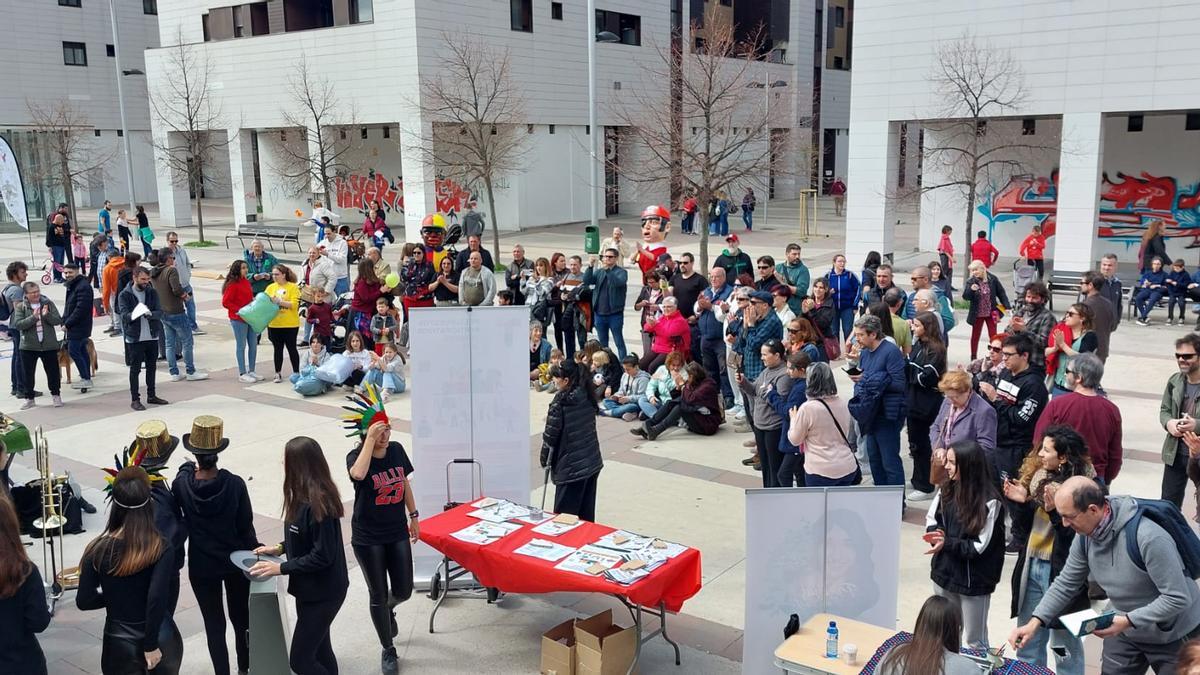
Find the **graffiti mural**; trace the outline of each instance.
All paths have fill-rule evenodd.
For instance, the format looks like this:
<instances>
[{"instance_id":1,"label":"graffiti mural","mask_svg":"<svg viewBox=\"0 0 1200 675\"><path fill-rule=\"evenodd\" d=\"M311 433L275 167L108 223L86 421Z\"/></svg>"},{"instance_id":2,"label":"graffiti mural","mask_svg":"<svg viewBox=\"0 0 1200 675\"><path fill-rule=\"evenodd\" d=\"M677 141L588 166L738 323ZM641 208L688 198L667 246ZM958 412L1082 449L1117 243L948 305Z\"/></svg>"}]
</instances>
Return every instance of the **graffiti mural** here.
<instances>
[{"instance_id":1,"label":"graffiti mural","mask_svg":"<svg viewBox=\"0 0 1200 675\"><path fill-rule=\"evenodd\" d=\"M385 211L403 213L404 209L403 180L398 177L392 180L372 170L365 175L353 174L347 177L335 179L336 207L344 209L355 209L364 214L370 201L377 201ZM435 203L436 211L445 214L451 222L456 222L458 215L469 208L477 206L477 196L469 190L452 179L446 178L437 178L434 183Z\"/></svg>"},{"instance_id":2,"label":"graffiti mural","mask_svg":"<svg viewBox=\"0 0 1200 675\"><path fill-rule=\"evenodd\" d=\"M1153 175L1145 171L1134 177L1118 171L1115 182L1105 172L1100 188L1097 235L1100 239L1129 244L1139 240L1149 220L1162 219L1166 226L1166 238L1190 238L1189 248L1200 247L1200 181L1181 188L1175 177ZM1054 236L1057 205L1058 171L1054 170L1049 177L1036 177L1027 174L1012 177L1005 185L985 196L977 209L989 222L989 234L994 234L998 226L1025 218L1041 225L1046 237Z\"/></svg>"}]
</instances>

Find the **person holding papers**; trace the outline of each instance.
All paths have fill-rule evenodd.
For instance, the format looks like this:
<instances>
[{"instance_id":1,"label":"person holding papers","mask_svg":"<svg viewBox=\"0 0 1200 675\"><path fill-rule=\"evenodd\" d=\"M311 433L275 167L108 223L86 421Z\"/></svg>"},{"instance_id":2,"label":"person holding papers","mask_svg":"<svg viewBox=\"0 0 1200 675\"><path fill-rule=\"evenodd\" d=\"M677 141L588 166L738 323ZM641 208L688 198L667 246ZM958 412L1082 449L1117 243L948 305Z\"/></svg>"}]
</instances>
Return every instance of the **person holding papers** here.
<instances>
[{"instance_id":1,"label":"person holding papers","mask_svg":"<svg viewBox=\"0 0 1200 675\"><path fill-rule=\"evenodd\" d=\"M577 515L581 520L595 522L595 506L598 475L603 465L596 428L597 404L585 370L574 361L567 361L551 368L549 373L558 390L549 406L540 457L541 467L549 469L556 489L553 511Z\"/></svg>"},{"instance_id":2,"label":"person holding papers","mask_svg":"<svg viewBox=\"0 0 1200 675\"><path fill-rule=\"evenodd\" d=\"M1186 642L1200 635L1200 589L1185 568L1178 543L1170 531L1143 514L1143 509L1158 511L1161 503L1153 500L1136 500L1129 496L1107 496L1102 486L1082 475L1066 479L1053 497L1058 515L1076 534L1064 567L1033 611L1031 620L1013 630L1008 641L1017 649L1037 637L1038 631L1066 613L1077 594L1087 588L1089 575L1106 592L1114 611L1110 620L1089 623L1108 624L1090 632L1103 639L1104 672L1143 673L1150 667L1158 673L1174 673L1179 651ZM1142 565L1138 565L1132 554L1140 555Z\"/></svg>"}]
</instances>

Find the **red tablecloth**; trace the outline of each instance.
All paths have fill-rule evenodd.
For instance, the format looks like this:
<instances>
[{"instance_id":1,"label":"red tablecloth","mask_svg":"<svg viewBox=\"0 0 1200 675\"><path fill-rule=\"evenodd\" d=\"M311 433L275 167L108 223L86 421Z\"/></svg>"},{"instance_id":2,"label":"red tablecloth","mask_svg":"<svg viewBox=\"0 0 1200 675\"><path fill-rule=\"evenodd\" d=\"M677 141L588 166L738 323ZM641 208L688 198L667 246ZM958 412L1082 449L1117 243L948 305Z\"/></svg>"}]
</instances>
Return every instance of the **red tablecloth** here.
<instances>
[{"instance_id":1,"label":"red tablecloth","mask_svg":"<svg viewBox=\"0 0 1200 675\"><path fill-rule=\"evenodd\" d=\"M698 549L689 548L632 585L626 586L613 582L602 576L591 576L554 568L557 563L513 552L534 538L541 538L567 546L578 547L592 543L616 528L589 522L556 537L533 533L530 524L490 544L480 545L460 540L450 535L480 521L466 514L477 509L469 504L464 505L420 521L420 539L471 572L482 585L510 593L595 592L624 596L632 603L655 608L662 602L670 612L678 612L684 601L695 595L701 588L701 558Z\"/></svg>"}]
</instances>

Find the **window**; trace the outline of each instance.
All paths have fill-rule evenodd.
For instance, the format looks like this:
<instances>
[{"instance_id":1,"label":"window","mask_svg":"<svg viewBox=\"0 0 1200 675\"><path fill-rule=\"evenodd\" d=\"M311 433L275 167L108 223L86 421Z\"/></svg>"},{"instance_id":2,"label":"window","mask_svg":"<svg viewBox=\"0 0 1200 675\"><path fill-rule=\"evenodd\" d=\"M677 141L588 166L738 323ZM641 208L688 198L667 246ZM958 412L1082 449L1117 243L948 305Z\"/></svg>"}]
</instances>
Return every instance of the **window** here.
<instances>
[{"instance_id":1,"label":"window","mask_svg":"<svg viewBox=\"0 0 1200 675\"><path fill-rule=\"evenodd\" d=\"M157 4L157 0L143 0L143 13L147 15L158 15Z\"/></svg>"},{"instance_id":2,"label":"window","mask_svg":"<svg viewBox=\"0 0 1200 675\"><path fill-rule=\"evenodd\" d=\"M68 7L81 7L81 0L58 0L58 5Z\"/></svg>"},{"instance_id":3,"label":"window","mask_svg":"<svg viewBox=\"0 0 1200 675\"><path fill-rule=\"evenodd\" d=\"M563 20L563 6L561 2L551 2L551 18L554 20Z\"/></svg>"},{"instance_id":4,"label":"window","mask_svg":"<svg viewBox=\"0 0 1200 675\"><path fill-rule=\"evenodd\" d=\"M97 129L95 129L94 132L94 136L97 137L101 137L101 130Z\"/></svg>"},{"instance_id":5,"label":"window","mask_svg":"<svg viewBox=\"0 0 1200 675\"><path fill-rule=\"evenodd\" d=\"M986 136L987 130L987 120L979 120L976 124L976 136L981 138Z\"/></svg>"},{"instance_id":6,"label":"window","mask_svg":"<svg viewBox=\"0 0 1200 675\"><path fill-rule=\"evenodd\" d=\"M554 124L550 124L549 126L548 124L548 130L550 134L555 134L555 126Z\"/></svg>"},{"instance_id":7,"label":"window","mask_svg":"<svg viewBox=\"0 0 1200 675\"><path fill-rule=\"evenodd\" d=\"M719 4L723 6L732 6L732 0L719 0Z\"/></svg>"},{"instance_id":8,"label":"window","mask_svg":"<svg viewBox=\"0 0 1200 675\"><path fill-rule=\"evenodd\" d=\"M640 16L604 10L596 10L596 32L605 31L612 32L618 36L622 44L640 46Z\"/></svg>"},{"instance_id":9,"label":"window","mask_svg":"<svg viewBox=\"0 0 1200 675\"><path fill-rule=\"evenodd\" d=\"M360 136L363 140L368 138L368 131L366 128L362 128L360 132Z\"/></svg>"},{"instance_id":10,"label":"window","mask_svg":"<svg viewBox=\"0 0 1200 675\"><path fill-rule=\"evenodd\" d=\"M1127 132L1133 133L1134 132L1139 132L1143 131L1144 121L1144 116L1140 114L1132 114L1128 116L1127 123Z\"/></svg>"},{"instance_id":11,"label":"window","mask_svg":"<svg viewBox=\"0 0 1200 675\"><path fill-rule=\"evenodd\" d=\"M1022 119L1022 135L1036 135L1036 119Z\"/></svg>"},{"instance_id":12,"label":"window","mask_svg":"<svg viewBox=\"0 0 1200 675\"><path fill-rule=\"evenodd\" d=\"M510 12L511 30L523 32L533 32L532 9L532 0L510 0Z\"/></svg>"},{"instance_id":13,"label":"window","mask_svg":"<svg viewBox=\"0 0 1200 675\"><path fill-rule=\"evenodd\" d=\"M1200 130L1200 113L1187 113L1185 123L1185 130L1192 131Z\"/></svg>"},{"instance_id":14,"label":"window","mask_svg":"<svg viewBox=\"0 0 1200 675\"><path fill-rule=\"evenodd\" d=\"M706 54L706 39L702 37L694 37L694 52L698 54Z\"/></svg>"},{"instance_id":15,"label":"window","mask_svg":"<svg viewBox=\"0 0 1200 675\"><path fill-rule=\"evenodd\" d=\"M845 8L840 6L836 6L834 13L835 26L838 28L843 28L845 25Z\"/></svg>"},{"instance_id":16,"label":"window","mask_svg":"<svg viewBox=\"0 0 1200 675\"><path fill-rule=\"evenodd\" d=\"M210 16L206 13L202 15L202 23L203 41L207 42L212 40L211 39L209 23Z\"/></svg>"},{"instance_id":17,"label":"window","mask_svg":"<svg viewBox=\"0 0 1200 675\"><path fill-rule=\"evenodd\" d=\"M119 130L116 130L117 137L123 137L124 133L122 129L117 129Z\"/></svg>"},{"instance_id":18,"label":"window","mask_svg":"<svg viewBox=\"0 0 1200 675\"><path fill-rule=\"evenodd\" d=\"M350 0L350 24L373 22L373 0Z\"/></svg>"},{"instance_id":19,"label":"window","mask_svg":"<svg viewBox=\"0 0 1200 675\"><path fill-rule=\"evenodd\" d=\"M347 138L347 134L345 129L340 129L339 134L340 140L346 140Z\"/></svg>"},{"instance_id":20,"label":"window","mask_svg":"<svg viewBox=\"0 0 1200 675\"><path fill-rule=\"evenodd\" d=\"M233 37L238 38L243 37L245 33L244 28L244 20L243 16L246 9L242 6L235 6L232 8L233 26Z\"/></svg>"},{"instance_id":21,"label":"window","mask_svg":"<svg viewBox=\"0 0 1200 675\"><path fill-rule=\"evenodd\" d=\"M283 0L284 24L285 32L290 32L332 27L335 25L332 0Z\"/></svg>"},{"instance_id":22,"label":"window","mask_svg":"<svg viewBox=\"0 0 1200 675\"><path fill-rule=\"evenodd\" d=\"M79 42L62 42L64 65L77 66L87 66L86 44Z\"/></svg>"},{"instance_id":23,"label":"window","mask_svg":"<svg viewBox=\"0 0 1200 675\"><path fill-rule=\"evenodd\" d=\"M106 44L106 57L115 57L115 46L112 44Z\"/></svg>"},{"instance_id":24,"label":"window","mask_svg":"<svg viewBox=\"0 0 1200 675\"><path fill-rule=\"evenodd\" d=\"M382 134L384 139L389 139L390 137L390 128L389 126L385 126L382 130Z\"/></svg>"},{"instance_id":25,"label":"window","mask_svg":"<svg viewBox=\"0 0 1200 675\"><path fill-rule=\"evenodd\" d=\"M844 61L843 57L839 56L833 56L833 68L839 70L844 70Z\"/></svg>"}]
</instances>

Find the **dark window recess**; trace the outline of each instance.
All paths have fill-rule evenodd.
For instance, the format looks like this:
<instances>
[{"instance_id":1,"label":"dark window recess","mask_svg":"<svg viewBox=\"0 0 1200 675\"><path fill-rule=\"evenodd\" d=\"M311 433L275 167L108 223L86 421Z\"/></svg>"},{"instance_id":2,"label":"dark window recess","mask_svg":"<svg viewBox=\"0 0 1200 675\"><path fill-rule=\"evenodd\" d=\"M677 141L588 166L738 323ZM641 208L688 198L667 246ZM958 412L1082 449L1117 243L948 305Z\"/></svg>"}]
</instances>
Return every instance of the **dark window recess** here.
<instances>
[{"instance_id":1,"label":"dark window recess","mask_svg":"<svg viewBox=\"0 0 1200 675\"><path fill-rule=\"evenodd\" d=\"M556 129L554 124L550 124L549 126L548 124L548 130L550 134L555 134Z\"/></svg>"},{"instance_id":2,"label":"dark window recess","mask_svg":"<svg viewBox=\"0 0 1200 675\"><path fill-rule=\"evenodd\" d=\"M351 24L367 23L373 21L373 0L349 0L349 20Z\"/></svg>"},{"instance_id":3,"label":"dark window recess","mask_svg":"<svg viewBox=\"0 0 1200 675\"><path fill-rule=\"evenodd\" d=\"M692 26L695 28L704 28L705 0L689 0L689 14Z\"/></svg>"},{"instance_id":4,"label":"dark window recess","mask_svg":"<svg viewBox=\"0 0 1200 675\"><path fill-rule=\"evenodd\" d=\"M834 19L836 27L841 28L845 26L845 8L837 5L834 9Z\"/></svg>"},{"instance_id":5,"label":"dark window recess","mask_svg":"<svg viewBox=\"0 0 1200 675\"><path fill-rule=\"evenodd\" d=\"M333 0L283 0L284 20L285 31L290 32L330 27L334 26Z\"/></svg>"},{"instance_id":6,"label":"dark window recess","mask_svg":"<svg viewBox=\"0 0 1200 675\"><path fill-rule=\"evenodd\" d=\"M116 132L118 138L125 136L123 130L119 129Z\"/></svg>"},{"instance_id":7,"label":"dark window recess","mask_svg":"<svg viewBox=\"0 0 1200 675\"><path fill-rule=\"evenodd\" d=\"M1187 113L1185 121L1185 130L1192 131L1200 130L1200 113Z\"/></svg>"},{"instance_id":8,"label":"dark window recess","mask_svg":"<svg viewBox=\"0 0 1200 675\"><path fill-rule=\"evenodd\" d=\"M839 56L835 56L833 59L833 68L839 70L844 70L844 61L843 57Z\"/></svg>"},{"instance_id":9,"label":"dark window recess","mask_svg":"<svg viewBox=\"0 0 1200 675\"><path fill-rule=\"evenodd\" d=\"M268 13L268 2L258 2L245 5L242 7L249 10L250 30L250 34L255 36L268 34L270 31Z\"/></svg>"},{"instance_id":10,"label":"dark window recess","mask_svg":"<svg viewBox=\"0 0 1200 675\"><path fill-rule=\"evenodd\" d=\"M732 0L719 0L719 4L723 6L732 6Z\"/></svg>"},{"instance_id":11,"label":"dark window recess","mask_svg":"<svg viewBox=\"0 0 1200 675\"><path fill-rule=\"evenodd\" d=\"M976 133L977 137L982 137L986 135L987 131L987 120L979 120L976 125Z\"/></svg>"},{"instance_id":12,"label":"dark window recess","mask_svg":"<svg viewBox=\"0 0 1200 675\"><path fill-rule=\"evenodd\" d=\"M532 4L533 0L510 0L510 14L511 30L523 32L533 32L533 17Z\"/></svg>"},{"instance_id":13,"label":"dark window recess","mask_svg":"<svg viewBox=\"0 0 1200 675\"><path fill-rule=\"evenodd\" d=\"M706 39L702 37L694 37L694 52L698 54L706 54Z\"/></svg>"},{"instance_id":14,"label":"dark window recess","mask_svg":"<svg viewBox=\"0 0 1200 675\"><path fill-rule=\"evenodd\" d=\"M347 134L345 129L341 129L340 131L339 129L339 134L340 140L346 140L347 138Z\"/></svg>"},{"instance_id":15,"label":"dark window recess","mask_svg":"<svg viewBox=\"0 0 1200 675\"><path fill-rule=\"evenodd\" d=\"M556 20L563 20L563 4L560 2L551 2L551 19Z\"/></svg>"},{"instance_id":16,"label":"dark window recess","mask_svg":"<svg viewBox=\"0 0 1200 675\"><path fill-rule=\"evenodd\" d=\"M287 142L287 134L286 130L281 130L280 133L280 141L283 142Z\"/></svg>"},{"instance_id":17,"label":"dark window recess","mask_svg":"<svg viewBox=\"0 0 1200 675\"><path fill-rule=\"evenodd\" d=\"M614 81L613 84L613 89L618 91L622 89L622 83L619 81Z\"/></svg>"},{"instance_id":18,"label":"dark window recess","mask_svg":"<svg viewBox=\"0 0 1200 675\"><path fill-rule=\"evenodd\" d=\"M1022 119L1022 135L1036 135L1036 119Z\"/></svg>"},{"instance_id":19,"label":"dark window recess","mask_svg":"<svg viewBox=\"0 0 1200 675\"><path fill-rule=\"evenodd\" d=\"M494 124L490 128L490 135L496 135L497 133L497 128Z\"/></svg>"},{"instance_id":20,"label":"dark window recess","mask_svg":"<svg viewBox=\"0 0 1200 675\"><path fill-rule=\"evenodd\" d=\"M1144 116L1139 114L1137 115L1129 115L1127 119L1127 132L1139 132L1143 131L1144 123Z\"/></svg>"},{"instance_id":21,"label":"dark window recess","mask_svg":"<svg viewBox=\"0 0 1200 675\"><path fill-rule=\"evenodd\" d=\"M79 42L64 42L62 44L64 64L72 66L87 66L86 44Z\"/></svg>"},{"instance_id":22,"label":"dark window recess","mask_svg":"<svg viewBox=\"0 0 1200 675\"><path fill-rule=\"evenodd\" d=\"M362 128L360 132L360 135L362 139L367 139L368 137L368 131L366 128Z\"/></svg>"},{"instance_id":23,"label":"dark window recess","mask_svg":"<svg viewBox=\"0 0 1200 675\"><path fill-rule=\"evenodd\" d=\"M97 137L101 137L101 130L97 129L95 129L94 132L94 136Z\"/></svg>"},{"instance_id":24,"label":"dark window recess","mask_svg":"<svg viewBox=\"0 0 1200 675\"><path fill-rule=\"evenodd\" d=\"M382 128L382 132L383 138L388 139L390 138L390 126L386 126Z\"/></svg>"},{"instance_id":25,"label":"dark window recess","mask_svg":"<svg viewBox=\"0 0 1200 675\"><path fill-rule=\"evenodd\" d=\"M158 15L157 0L143 0L143 13L147 15Z\"/></svg>"},{"instance_id":26,"label":"dark window recess","mask_svg":"<svg viewBox=\"0 0 1200 675\"><path fill-rule=\"evenodd\" d=\"M58 5L68 7L81 7L81 0L58 0Z\"/></svg>"},{"instance_id":27,"label":"dark window recess","mask_svg":"<svg viewBox=\"0 0 1200 675\"><path fill-rule=\"evenodd\" d=\"M210 19L210 15L206 13L201 16L202 22L203 41L207 42L211 41L210 26L209 27Z\"/></svg>"},{"instance_id":28,"label":"dark window recess","mask_svg":"<svg viewBox=\"0 0 1200 675\"><path fill-rule=\"evenodd\" d=\"M596 32L605 31L612 32L619 37L622 44L637 46L641 45L640 38L640 16L604 10L596 10Z\"/></svg>"},{"instance_id":29,"label":"dark window recess","mask_svg":"<svg viewBox=\"0 0 1200 675\"><path fill-rule=\"evenodd\" d=\"M534 133L534 125L532 124L527 124L527 134L531 134Z\"/></svg>"},{"instance_id":30,"label":"dark window recess","mask_svg":"<svg viewBox=\"0 0 1200 675\"><path fill-rule=\"evenodd\" d=\"M115 46L111 44L106 44L106 57L115 57Z\"/></svg>"},{"instance_id":31,"label":"dark window recess","mask_svg":"<svg viewBox=\"0 0 1200 675\"><path fill-rule=\"evenodd\" d=\"M590 125L585 125L585 135L590 135Z\"/></svg>"},{"instance_id":32,"label":"dark window recess","mask_svg":"<svg viewBox=\"0 0 1200 675\"><path fill-rule=\"evenodd\" d=\"M244 6L234 6L232 11L233 23L233 38L239 38L245 36L244 24L245 26L244 18L245 10Z\"/></svg>"}]
</instances>

